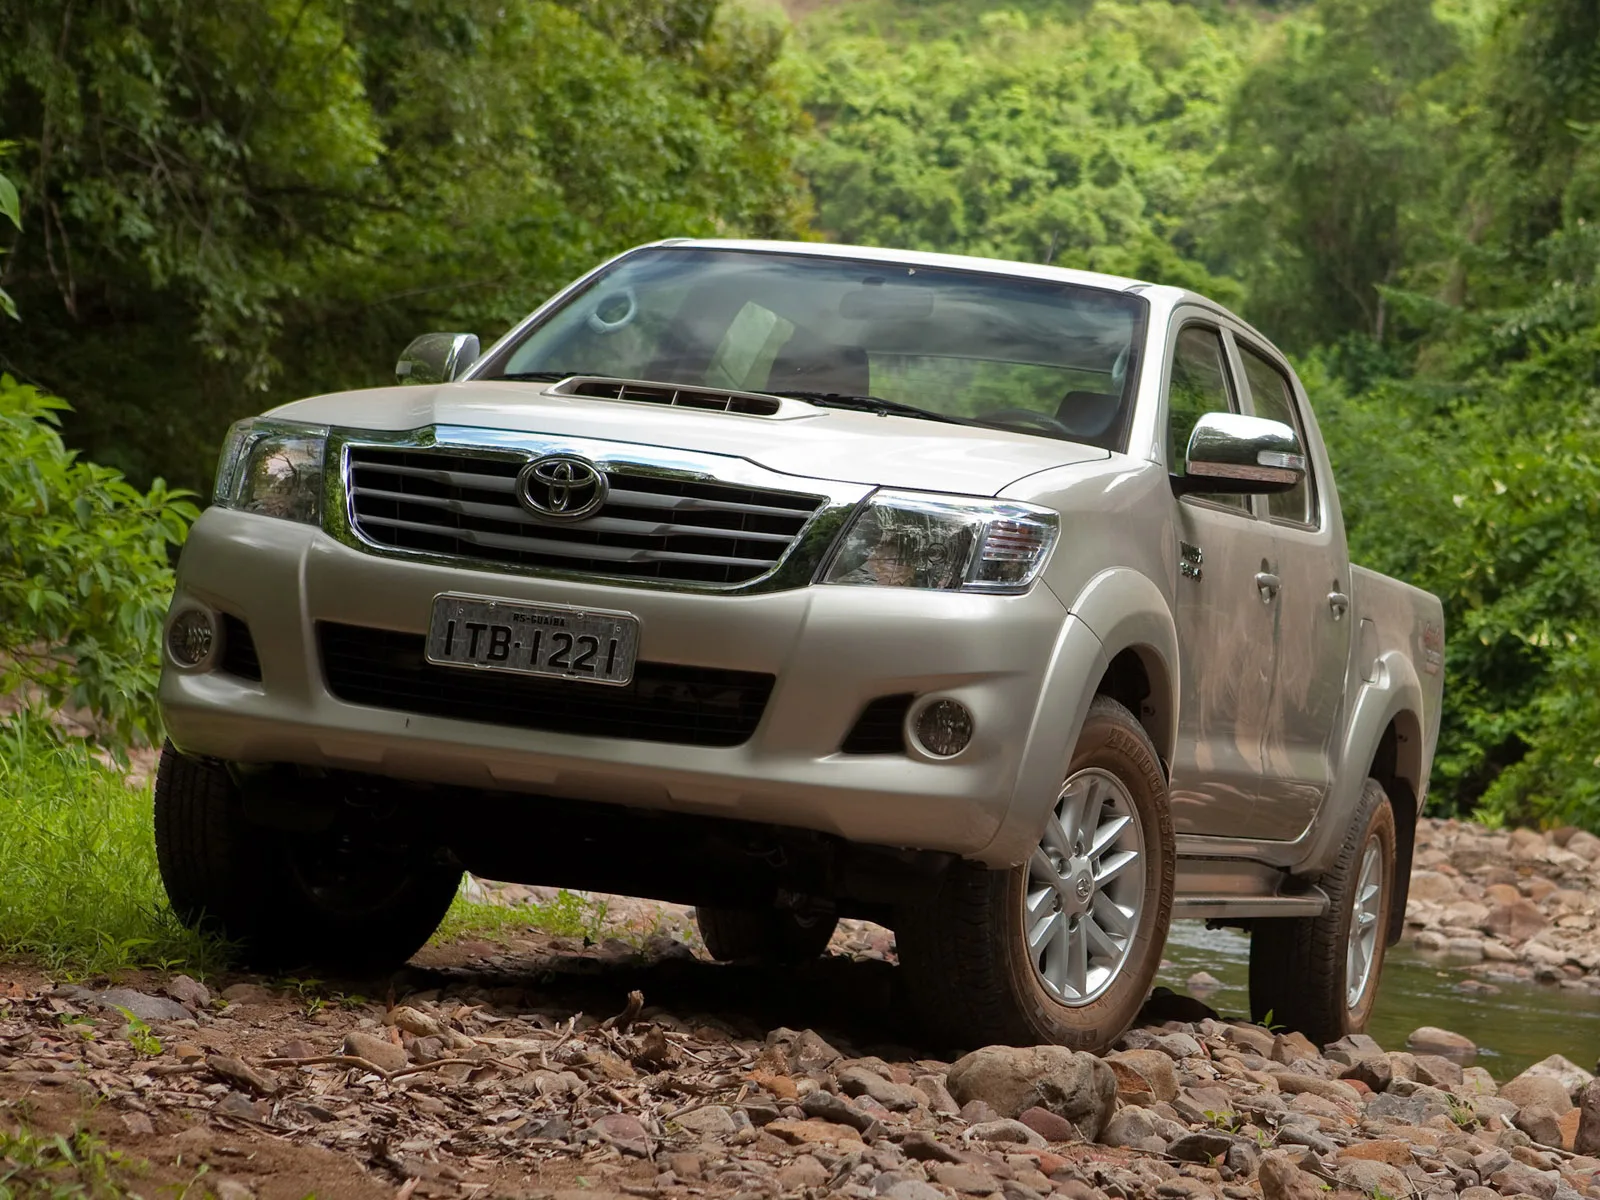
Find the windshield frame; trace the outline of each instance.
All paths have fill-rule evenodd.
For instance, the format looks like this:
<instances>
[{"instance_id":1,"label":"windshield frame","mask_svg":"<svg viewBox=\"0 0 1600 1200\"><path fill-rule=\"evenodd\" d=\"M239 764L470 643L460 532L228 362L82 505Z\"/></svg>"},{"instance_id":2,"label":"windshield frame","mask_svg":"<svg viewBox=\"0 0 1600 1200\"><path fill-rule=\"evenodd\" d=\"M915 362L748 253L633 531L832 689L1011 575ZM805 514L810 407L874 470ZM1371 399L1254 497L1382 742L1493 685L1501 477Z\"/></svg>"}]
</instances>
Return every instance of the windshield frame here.
<instances>
[{"instance_id":1,"label":"windshield frame","mask_svg":"<svg viewBox=\"0 0 1600 1200\"><path fill-rule=\"evenodd\" d=\"M795 245L708 243L687 239L643 244L607 260L554 294L498 340L461 377L461 381L491 380L502 372L524 343L558 313L580 298L627 261L646 254L704 252L732 255L815 258L869 268L895 264L923 267L917 256L862 257L849 253L828 253L804 244ZM1129 336L1128 360L1123 381L1119 423L1108 449L1125 454L1135 419L1146 355L1151 308L1149 299L1141 293L1147 285L1130 280L1123 289L1074 279L949 264L943 261L926 265L928 270L991 279L1054 284L1088 291L1097 290L1128 299L1134 308L1134 323ZM975 427L1078 444L1088 444L1020 424L987 423L975 418L957 418ZM697 385L704 391L726 390L710 385ZM929 415L942 419L946 415L930 408ZM781 395L756 389L760 394Z\"/></svg>"}]
</instances>

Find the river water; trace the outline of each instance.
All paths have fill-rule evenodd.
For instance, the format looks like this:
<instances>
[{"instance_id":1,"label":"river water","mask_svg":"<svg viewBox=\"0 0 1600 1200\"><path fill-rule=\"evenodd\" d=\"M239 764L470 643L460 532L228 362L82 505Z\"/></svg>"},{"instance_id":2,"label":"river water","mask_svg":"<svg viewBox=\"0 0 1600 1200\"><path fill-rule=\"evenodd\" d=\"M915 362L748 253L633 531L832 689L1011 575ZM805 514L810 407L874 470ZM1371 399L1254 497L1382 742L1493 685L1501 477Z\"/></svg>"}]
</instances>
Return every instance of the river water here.
<instances>
[{"instance_id":1,"label":"river water","mask_svg":"<svg viewBox=\"0 0 1600 1200\"><path fill-rule=\"evenodd\" d=\"M1500 994L1463 993L1455 985L1471 976L1450 968L1448 961L1421 954L1404 943L1389 949L1380 986L1379 999L1368 1031L1386 1050L1403 1050L1406 1037L1417 1026L1432 1025L1455 1031L1473 1040L1480 1047L1476 1064L1485 1067L1502 1083L1530 1064L1555 1052L1592 1071L1600 1050L1600 998L1587 991L1493 979ZM1207 930L1202 922L1180 921L1172 925L1158 982L1181 994L1188 992L1185 980L1196 971L1206 970L1223 984L1214 991L1193 993L1225 1017L1248 1019L1248 936L1236 930Z\"/></svg>"}]
</instances>

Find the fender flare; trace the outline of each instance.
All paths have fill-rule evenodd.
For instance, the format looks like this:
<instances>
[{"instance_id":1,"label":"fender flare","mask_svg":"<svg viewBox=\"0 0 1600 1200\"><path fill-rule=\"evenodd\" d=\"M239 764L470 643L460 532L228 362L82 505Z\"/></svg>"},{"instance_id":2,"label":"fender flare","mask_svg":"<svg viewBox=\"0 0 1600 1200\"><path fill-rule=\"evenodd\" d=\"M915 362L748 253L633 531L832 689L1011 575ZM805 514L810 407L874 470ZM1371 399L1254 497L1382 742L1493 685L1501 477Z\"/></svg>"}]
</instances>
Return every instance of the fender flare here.
<instances>
[{"instance_id":1,"label":"fender flare","mask_svg":"<svg viewBox=\"0 0 1600 1200\"><path fill-rule=\"evenodd\" d=\"M1155 706L1165 716L1155 741L1157 752L1169 763L1176 741L1177 636L1167 600L1148 578L1128 569L1112 569L1095 576L1075 600L1053 646L1006 815L993 839L973 857L990 868L1011 867L1026 860L1035 848L1049 810L1053 807L1098 685L1117 654L1130 649L1138 653L1154 689L1166 690Z\"/></svg>"},{"instance_id":2,"label":"fender flare","mask_svg":"<svg viewBox=\"0 0 1600 1200\"><path fill-rule=\"evenodd\" d=\"M1422 713L1426 712L1423 689L1411 659L1398 650L1387 651L1377 659L1372 681L1363 684L1352 707L1331 789L1312 823L1306 852L1294 873L1315 876L1330 866L1357 806L1386 730L1398 718L1409 715L1420 726ZM1402 769L1396 773L1407 782L1420 797L1422 780L1409 779L1411 772Z\"/></svg>"}]
</instances>

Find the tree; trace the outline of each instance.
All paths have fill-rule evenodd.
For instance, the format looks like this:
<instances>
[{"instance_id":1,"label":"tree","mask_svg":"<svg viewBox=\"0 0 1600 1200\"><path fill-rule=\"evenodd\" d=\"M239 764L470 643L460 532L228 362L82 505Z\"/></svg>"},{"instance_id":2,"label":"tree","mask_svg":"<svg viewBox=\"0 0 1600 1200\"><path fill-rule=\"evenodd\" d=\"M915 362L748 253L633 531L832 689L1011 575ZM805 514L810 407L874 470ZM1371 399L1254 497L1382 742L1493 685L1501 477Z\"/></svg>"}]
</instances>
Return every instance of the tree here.
<instances>
[{"instance_id":1,"label":"tree","mask_svg":"<svg viewBox=\"0 0 1600 1200\"><path fill-rule=\"evenodd\" d=\"M795 234L805 226L805 196L791 168L801 115L778 74L778 29L708 0L511 0L385 0L360 7L333 0L0 0L0 136L14 140L30 219L7 265L6 283L30 311L29 337L0 344L0 365L75 400L67 434L100 460L146 479L161 469L188 484L202 483L226 422L275 398L383 380L400 344L426 327L466 327L491 336L603 255L661 236L716 233Z\"/></svg>"}]
</instances>

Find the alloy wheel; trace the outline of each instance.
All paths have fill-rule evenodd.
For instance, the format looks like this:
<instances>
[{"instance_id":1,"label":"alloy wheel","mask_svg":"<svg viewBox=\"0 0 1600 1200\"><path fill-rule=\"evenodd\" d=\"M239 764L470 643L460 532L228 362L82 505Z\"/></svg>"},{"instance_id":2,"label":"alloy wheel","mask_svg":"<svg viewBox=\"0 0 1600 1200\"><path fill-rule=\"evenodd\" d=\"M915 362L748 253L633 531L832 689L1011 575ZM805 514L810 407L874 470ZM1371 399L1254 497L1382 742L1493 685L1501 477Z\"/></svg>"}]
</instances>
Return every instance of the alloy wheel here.
<instances>
[{"instance_id":1,"label":"alloy wheel","mask_svg":"<svg viewBox=\"0 0 1600 1200\"><path fill-rule=\"evenodd\" d=\"M1382 847L1374 839L1366 846L1352 901L1352 912L1348 936L1346 973L1347 989L1346 1006L1354 1010L1360 1003L1368 986L1376 956L1383 892L1383 864Z\"/></svg>"},{"instance_id":2,"label":"alloy wheel","mask_svg":"<svg viewBox=\"0 0 1600 1200\"><path fill-rule=\"evenodd\" d=\"M1146 860L1143 831L1129 791L1116 776L1100 768L1088 768L1071 775L1063 785L1043 835L1028 864L1022 919L1029 957L1037 978L1054 999L1073 1008L1093 1002L1107 990L1127 961L1140 925Z\"/></svg>"}]
</instances>

